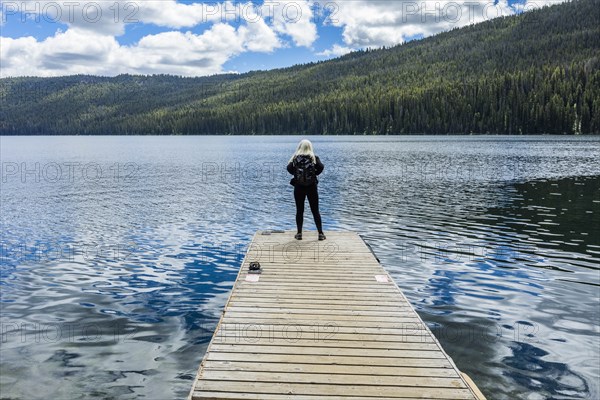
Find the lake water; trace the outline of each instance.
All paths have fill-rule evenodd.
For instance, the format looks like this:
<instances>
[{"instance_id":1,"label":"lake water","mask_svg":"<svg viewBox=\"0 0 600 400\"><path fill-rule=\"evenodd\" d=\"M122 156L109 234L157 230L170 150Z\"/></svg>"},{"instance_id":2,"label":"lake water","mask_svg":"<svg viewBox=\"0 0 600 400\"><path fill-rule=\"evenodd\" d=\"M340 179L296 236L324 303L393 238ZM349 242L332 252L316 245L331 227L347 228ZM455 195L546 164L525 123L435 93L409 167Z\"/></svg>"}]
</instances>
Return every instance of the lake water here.
<instances>
[{"instance_id":1,"label":"lake water","mask_svg":"<svg viewBox=\"0 0 600 400\"><path fill-rule=\"evenodd\" d=\"M1 137L2 168L1 211L2 230L0 303L1 307L0 397L14 399L172 399L186 396L226 300L249 241L257 229L294 229L294 203L285 166L300 137ZM468 373L490 399L600 398L600 137L408 137L311 137L326 167L319 184L325 230L350 229L362 233L386 268L462 371ZM315 229L307 209L305 229Z\"/></svg>"}]
</instances>

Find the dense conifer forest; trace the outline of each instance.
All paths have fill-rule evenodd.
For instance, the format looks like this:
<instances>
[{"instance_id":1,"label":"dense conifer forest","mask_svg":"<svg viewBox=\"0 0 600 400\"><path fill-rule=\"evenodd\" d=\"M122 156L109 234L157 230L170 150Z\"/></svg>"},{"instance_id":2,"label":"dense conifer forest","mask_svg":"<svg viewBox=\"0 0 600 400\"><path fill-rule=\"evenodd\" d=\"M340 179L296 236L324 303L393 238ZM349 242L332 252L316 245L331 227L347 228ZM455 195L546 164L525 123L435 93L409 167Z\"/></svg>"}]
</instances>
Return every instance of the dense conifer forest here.
<instances>
[{"instance_id":1,"label":"dense conifer forest","mask_svg":"<svg viewBox=\"0 0 600 400\"><path fill-rule=\"evenodd\" d=\"M579 0L508 17L502 17L389 48L354 52L337 59L276 70L193 78L162 75L148 76L121 75L116 77L72 76L53 78L6 78L0 80L0 134L9 134L401 134L418 133L433 134L472 133L495 134L600 134L600 0Z\"/></svg>"}]
</instances>

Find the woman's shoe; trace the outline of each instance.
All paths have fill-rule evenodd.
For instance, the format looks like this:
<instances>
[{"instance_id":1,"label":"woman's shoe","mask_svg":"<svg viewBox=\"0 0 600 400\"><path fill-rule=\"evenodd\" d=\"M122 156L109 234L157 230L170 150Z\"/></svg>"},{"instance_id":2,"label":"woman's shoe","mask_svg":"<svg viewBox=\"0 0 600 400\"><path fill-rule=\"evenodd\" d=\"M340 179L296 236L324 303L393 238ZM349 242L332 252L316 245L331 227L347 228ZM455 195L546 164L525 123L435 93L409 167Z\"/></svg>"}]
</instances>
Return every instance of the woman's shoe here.
<instances>
[{"instance_id":1,"label":"woman's shoe","mask_svg":"<svg viewBox=\"0 0 600 400\"><path fill-rule=\"evenodd\" d=\"M302 240L302 233L297 233L294 237L296 238L294 239L301 240Z\"/></svg>"},{"instance_id":2,"label":"woman's shoe","mask_svg":"<svg viewBox=\"0 0 600 400\"><path fill-rule=\"evenodd\" d=\"M325 238L327 237L323 234L325 233L319 233L318 238L319 241L327 239Z\"/></svg>"}]
</instances>

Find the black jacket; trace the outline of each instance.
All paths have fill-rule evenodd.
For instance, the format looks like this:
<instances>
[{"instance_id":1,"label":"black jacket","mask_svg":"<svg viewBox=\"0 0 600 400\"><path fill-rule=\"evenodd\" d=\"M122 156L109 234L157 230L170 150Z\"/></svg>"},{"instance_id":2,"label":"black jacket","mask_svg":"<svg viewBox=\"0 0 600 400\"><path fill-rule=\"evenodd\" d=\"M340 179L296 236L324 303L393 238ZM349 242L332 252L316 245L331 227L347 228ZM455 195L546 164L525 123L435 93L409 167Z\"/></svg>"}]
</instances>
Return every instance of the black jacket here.
<instances>
[{"instance_id":1,"label":"black jacket","mask_svg":"<svg viewBox=\"0 0 600 400\"><path fill-rule=\"evenodd\" d=\"M318 156L315 156L316 162L315 171L317 176L323 172L324 168L324 166L320 160ZM287 171L291 174L295 176L296 171L296 167L295 167L293 162L289 162L287 166ZM294 177L290 182L290 184L294 185ZM315 184L319 182L316 180Z\"/></svg>"}]
</instances>

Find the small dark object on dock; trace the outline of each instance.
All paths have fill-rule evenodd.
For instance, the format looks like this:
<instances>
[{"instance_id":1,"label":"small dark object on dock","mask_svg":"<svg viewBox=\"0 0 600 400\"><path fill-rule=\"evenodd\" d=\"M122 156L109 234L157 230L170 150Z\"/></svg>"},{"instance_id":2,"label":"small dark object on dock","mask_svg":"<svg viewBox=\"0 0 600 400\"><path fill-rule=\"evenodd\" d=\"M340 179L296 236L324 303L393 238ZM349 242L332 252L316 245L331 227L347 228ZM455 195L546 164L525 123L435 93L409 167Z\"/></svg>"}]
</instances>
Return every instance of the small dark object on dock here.
<instances>
[{"instance_id":1,"label":"small dark object on dock","mask_svg":"<svg viewBox=\"0 0 600 400\"><path fill-rule=\"evenodd\" d=\"M259 274L262 272L261 267L259 262L250 262L249 267L249 274Z\"/></svg>"}]
</instances>

